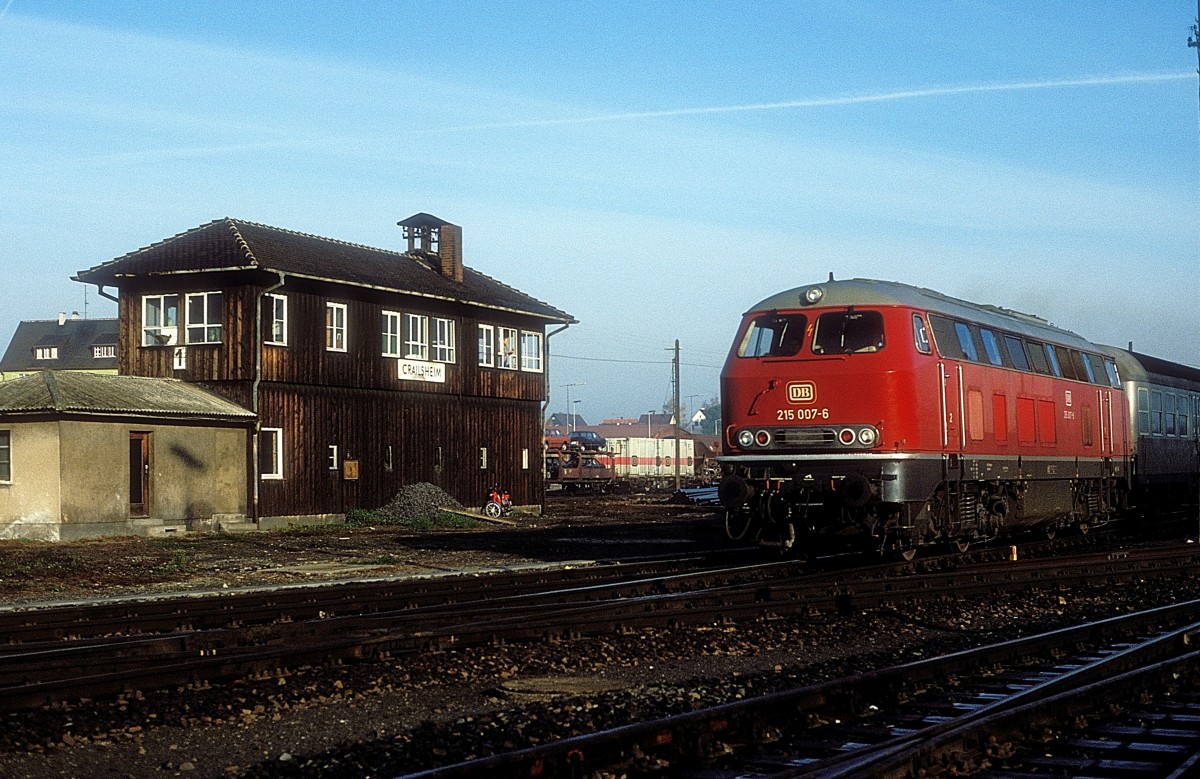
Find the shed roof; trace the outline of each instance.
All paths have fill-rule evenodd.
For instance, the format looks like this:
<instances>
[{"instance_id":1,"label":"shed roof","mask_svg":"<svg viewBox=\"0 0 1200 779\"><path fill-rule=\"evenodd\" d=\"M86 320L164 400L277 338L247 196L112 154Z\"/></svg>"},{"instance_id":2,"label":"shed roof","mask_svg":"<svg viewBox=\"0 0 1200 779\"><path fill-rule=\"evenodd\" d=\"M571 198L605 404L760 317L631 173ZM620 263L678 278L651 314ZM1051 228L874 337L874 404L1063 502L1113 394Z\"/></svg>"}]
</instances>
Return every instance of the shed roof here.
<instances>
[{"instance_id":1,"label":"shed roof","mask_svg":"<svg viewBox=\"0 0 1200 779\"><path fill-rule=\"evenodd\" d=\"M58 320L32 320L20 322L0 363L0 371L11 372L50 369L75 370L116 370L117 357L94 358L92 346L117 346L117 319L67 319L60 324ZM59 349L56 360L35 360L35 348L53 346Z\"/></svg>"},{"instance_id":2,"label":"shed roof","mask_svg":"<svg viewBox=\"0 0 1200 779\"><path fill-rule=\"evenodd\" d=\"M253 413L224 398L195 385L174 379L141 377L49 370L0 383L0 415L23 415L144 416L177 419L247 421L255 419Z\"/></svg>"},{"instance_id":3,"label":"shed roof","mask_svg":"<svg viewBox=\"0 0 1200 779\"><path fill-rule=\"evenodd\" d=\"M120 286L120 280L126 277L227 270L260 270L415 295L520 313L553 322L576 323L575 319L563 311L466 266L461 283L444 276L419 255L365 246L227 217L200 226L75 274L74 280L105 286Z\"/></svg>"}]
</instances>

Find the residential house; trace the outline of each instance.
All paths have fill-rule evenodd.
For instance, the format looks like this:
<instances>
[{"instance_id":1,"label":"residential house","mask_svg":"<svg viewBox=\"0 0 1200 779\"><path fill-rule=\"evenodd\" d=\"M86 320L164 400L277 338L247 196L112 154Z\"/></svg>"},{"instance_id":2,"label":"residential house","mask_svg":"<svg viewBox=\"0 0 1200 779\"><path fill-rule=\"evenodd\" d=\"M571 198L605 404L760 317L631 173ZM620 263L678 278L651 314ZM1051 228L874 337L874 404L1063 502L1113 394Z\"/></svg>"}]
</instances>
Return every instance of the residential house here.
<instances>
[{"instance_id":1,"label":"residential house","mask_svg":"<svg viewBox=\"0 0 1200 779\"><path fill-rule=\"evenodd\" d=\"M60 370L83 371L112 374L117 373L117 323L115 319L82 319L74 311L70 317L62 312L56 320L33 320L20 322L0 362L0 382L42 370Z\"/></svg>"},{"instance_id":2,"label":"residential house","mask_svg":"<svg viewBox=\"0 0 1200 779\"><path fill-rule=\"evenodd\" d=\"M466 506L480 505L494 484L509 490L516 505L540 506L542 497L542 418L548 372L547 326L574 324L571 315L464 265L461 228L425 213L400 222L407 251L374 248L230 218L219 219L78 273L75 280L97 285L102 295L118 301L120 374L177 378L213 390L254 413L257 419L250 516L259 519L335 519L352 509L384 506L405 484L436 483Z\"/></svg>"},{"instance_id":3,"label":"residential house","mask_svg":"<svg viewBox=\"0 0 1200 779\"><path fill-rule=\"evenodd\" d=\"M247 455L252 442L255 415L228 400L178 380L107 375L84 372L39 371L27 376L0 383L0 537L56 541L98 536L165 533L244 522L249 503Z\"/></svg>"}]
</instances>

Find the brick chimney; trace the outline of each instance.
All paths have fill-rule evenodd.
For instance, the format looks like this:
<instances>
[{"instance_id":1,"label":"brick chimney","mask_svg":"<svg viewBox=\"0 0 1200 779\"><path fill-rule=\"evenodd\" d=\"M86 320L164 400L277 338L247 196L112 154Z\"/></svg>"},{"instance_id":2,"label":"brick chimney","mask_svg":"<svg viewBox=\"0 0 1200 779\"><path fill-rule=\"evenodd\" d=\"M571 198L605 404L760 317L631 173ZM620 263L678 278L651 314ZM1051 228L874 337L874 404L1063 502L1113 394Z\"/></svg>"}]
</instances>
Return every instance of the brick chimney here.
<instances>
[{"instance_id":1,"label":"brick chimney","mask_svg":"<svg viewBox=\"0 0 1200 779\"><path fill-rule=\"evenodd\" d=\"M408 253L426 260L432 268L448 279L461 283L463 278L462 230L460 226L454 225L427 213L419 213L397 223L403 228L408 244Z\"/></svg>"}]
</instances>

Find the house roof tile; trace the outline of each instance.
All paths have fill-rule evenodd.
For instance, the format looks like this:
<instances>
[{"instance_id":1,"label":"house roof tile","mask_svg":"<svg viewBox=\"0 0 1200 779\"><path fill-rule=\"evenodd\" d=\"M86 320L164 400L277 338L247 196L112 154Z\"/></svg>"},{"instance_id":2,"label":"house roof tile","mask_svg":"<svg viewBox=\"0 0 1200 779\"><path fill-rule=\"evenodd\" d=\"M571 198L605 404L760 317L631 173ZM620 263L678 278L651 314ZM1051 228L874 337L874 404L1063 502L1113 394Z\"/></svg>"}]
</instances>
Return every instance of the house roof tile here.
<instances>
[{"instance_id":1,"label":"house roof tile","mask_svg":"<svg viewBox=\"0 0 1200 779\"><path fill-rule=\"evenodd\" d=\"M200 226L80 272L73 278L90 284L119 286L121 277L185 272L256 269L422 296L526 314L553 322L576 323L569 314L466 266L462 283L443 276L420 253L399 252L346 242L226 217Z\"/></svg>"}]
</instances>

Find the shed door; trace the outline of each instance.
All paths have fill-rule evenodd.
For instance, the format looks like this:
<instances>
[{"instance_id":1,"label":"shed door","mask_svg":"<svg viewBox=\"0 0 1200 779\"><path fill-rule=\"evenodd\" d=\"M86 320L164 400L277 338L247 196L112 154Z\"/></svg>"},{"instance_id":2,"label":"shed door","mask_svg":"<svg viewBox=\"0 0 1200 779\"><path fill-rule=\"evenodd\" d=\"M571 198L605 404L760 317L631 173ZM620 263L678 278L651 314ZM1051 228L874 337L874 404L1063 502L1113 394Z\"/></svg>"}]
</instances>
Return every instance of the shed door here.
<instances>
[{"instance_id":1,"label":"shed door","mask_svg":"<svg viewBox=\"0 0 1200 779\"><path fill-rule=\"evenodd\" d=\"M148 516L150 503L150 432L131 432L129 438L129 479L130 515L136 517Z\"/></svg>"}]
</instances>

